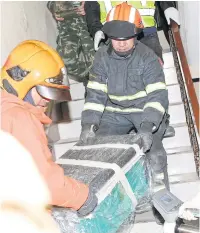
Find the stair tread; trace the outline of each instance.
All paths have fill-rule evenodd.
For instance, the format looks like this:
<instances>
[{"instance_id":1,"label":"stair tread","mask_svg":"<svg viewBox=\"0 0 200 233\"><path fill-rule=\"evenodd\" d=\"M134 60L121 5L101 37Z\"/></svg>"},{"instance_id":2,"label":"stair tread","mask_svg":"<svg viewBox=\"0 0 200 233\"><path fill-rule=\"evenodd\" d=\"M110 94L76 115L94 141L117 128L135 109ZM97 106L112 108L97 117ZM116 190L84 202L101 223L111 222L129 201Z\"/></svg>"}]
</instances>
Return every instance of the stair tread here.
<instances>
[{"instance_id":1,"label":"stair tread","mask_svg":"<svg viewBox=\"0 0 200 233\"><path fill-rule=\"evenodd\" d=\"M182 126L184 127L179 127L175 128L175 137L169 138L164 138L163 143L164 146L166 150L167 154L170 154L183 152L190 151L191 147L189 135L187 126ZM78 132L74 130L74 134L72 137L72 133L69 131L71 136L67 137L62 136L63 134L66 136L66 128L64 127L62 127L62 122L59 127L60 127L60 132L61 138L55 143L54 144L55 149L58 154L57 157L59 157L68 150L78 141L80 133L80 131ZM184 135L184 137L181 136Z\"/></svg>"},{"instance_id":2,"label":"stair tread","mask_svg":"<svg viewBox=\"0 0 200 233\"><path fill-rule=\"evenodd\" d=\"M159 225L155 222L149 222L147 223L140 223L134 224L133 228L131 232L132 233L141 233L145 232L152 233L163 233L163 226ZM147 230L148 228L148 232Z\"/></svg>"},{"instance_id":3,"label":"stair tread","mask_svg":"<svg viewBox=\"0 0 200 233\"><path fill-rule=\"evenodd\" d=\"M172 52L167 52L169 53L164 53L163 56L164 64L163 68L166 69L173 67L174 67L174 61Z\"/></svg>"},{"instance_id":4,"label":"stair tread","mask_svg":"<svg viewBox=\"0 0 200 233\"><path fill-rule=\"evenodd\" d=\"M177 184L170 184L170 188L172 193L177 196L177 197L183 201L185 201L193 197L198 192L199 184L200 186L200 181L196 175L197 178L191 181L185 182L181 182ZM142 214L137 214L136 217L135 222L136 220L136 224L141 223L154 222L154 217L152 211L149 211ZM182 190L190 190L190 192L185 192Z\"/></svg>"},{"instance_id":5,"label":"stair tread","mask_svg":"<svg viewBox=\"0 0 200 233\"><path fill-rule=\"evenodd\" d=\"M184 110L184 106L181 101L177 102L174 101L169 107L170 121L171 124L181 123L186 122L185 112ZM81 119L81 115L83 108L85 100L80 100L78 101L72 101L68 103L64 103L67 105L66 108L67 109L69 109L69 113L65 113L68 114L69 114L69 119L73 120L72 121L76 120L80 120ZM67 121L66 123L68 123Z\"/></svg>"},{"instance_id":6,"label":"stair tread","mask_svg":"<svg viewBox=\"0 0 200 233\"><path fill-rule=\"evenodd\" d=\"M167 149L180 147L185 146L190 146L190 143L188 130L187 126L181 126L183 127L179 127L175 128L175 137L169 138L164 138L163 141L164 145L166 148ZM81 128L80 121L74 121L73 124L68 125L73 129L76 125L77 129L79 125L79 131L73 132L73 136L71 131L70 133L69 131L70 136L66 135L66 128L65 130L62 126L63 123L59 124L60 131L60 135L61 135L59 142L61 139L63 142L72 141L72 139L77 140L79 139L80 132ZM184 138L181 136L184 135Z\"/></svg>"},{"instance_id":7,"label":"stair tread","mask_svg":"<svg viewBox=\"0 0 200 233\"><path fill-rule=\"evenodd\" d=\"M177 175L189 173L196 172L196 168L194 159L194 155L193 152L189 152L184 153L175 154L172 156L168 155L168 173L170 176L175 175L173 176ZM181 166L177 166L178 163Z\"/></svg>"},{"instance_id":8,"label":"stair tread","mask_svg":"<svg viewBox=\"0 0 200 233\"><path fill-rule=\"evenodd\" d=\"M80 83L72 85L70 89L71 97L73 101L78 100L84 100L85 96L85 88L82 83ZM180 90L178 82L177 84L172 84L174 85L167 86L169 97L169 101L170 103L177 102L182 102L181 97Z\"/></svg>"},{"instance_id":9,"label":"stair tread","mask_svg":"<svg viewBox=\"0 0 200 233\"><path fill-rule=\"evenodd\" d=\"M71 110L71 114L75 119L70 122L63 122L51 125L49 128L48 134L49 138L51 138L55 143L55 141L64 140L64 142L69 141L73 141L77 140L80 134L81 130L81 121L80 119L82 110L80 106L82 103L82 108L83 106L84 101L83 100L80 104L77 100L77 103L76 108L70 108ZM169 109L170 119L170 123L174 128L181 127L187 127L185 114L184 113L184 108L183 104L179 104L179 105L170 106Z\"/></svg>"}]
</instances>

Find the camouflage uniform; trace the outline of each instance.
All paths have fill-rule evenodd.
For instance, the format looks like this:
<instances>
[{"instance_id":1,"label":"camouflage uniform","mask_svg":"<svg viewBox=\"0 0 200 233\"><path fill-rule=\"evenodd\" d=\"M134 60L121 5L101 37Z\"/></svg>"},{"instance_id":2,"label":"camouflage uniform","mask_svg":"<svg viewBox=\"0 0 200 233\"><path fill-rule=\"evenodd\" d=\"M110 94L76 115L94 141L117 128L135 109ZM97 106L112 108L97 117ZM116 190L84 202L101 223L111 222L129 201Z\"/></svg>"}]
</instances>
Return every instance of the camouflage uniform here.
<instances>
[{"instance_id":1,"label":"camouflage uniform","mask_svg":"<svg viewBox=\"0 0 200 233\"><path fill-rule=\"evenodd\" d=\"M57 40L57 50L63 59L68 71L68 73L79 76L83 78L88 76L89 69L91 68L92 63L95 51L94 52L93 41L88 31L87 25L86 21L85 16L78 15L75 11L76 7L81 5L81 1L50 1L47 6L53 15L59 18L64 18L64 21L57 21L57 26L59 33Z\"/></svg>"}]
</instances>

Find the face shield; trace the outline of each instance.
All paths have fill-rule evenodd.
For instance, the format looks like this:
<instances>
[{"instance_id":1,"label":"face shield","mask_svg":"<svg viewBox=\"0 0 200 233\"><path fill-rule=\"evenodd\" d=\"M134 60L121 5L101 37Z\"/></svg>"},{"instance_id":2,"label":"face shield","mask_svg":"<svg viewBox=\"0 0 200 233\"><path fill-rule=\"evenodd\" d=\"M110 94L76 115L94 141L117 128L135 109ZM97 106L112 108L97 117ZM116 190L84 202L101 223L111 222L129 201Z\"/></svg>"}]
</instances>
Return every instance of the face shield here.
<instances>
[{"instance_id":1,"label":"face shield","mask_svg":"<svg viewBox=\"0 0 200 233\"><path fill-rule=\"evenodd\" d=\"M61 102L65 101L69 101L71 100L70 89L69 81L66 68L64 67L63 67L60 72L58 76L49 78L46 79L45 82L40 85L37 85L36 88L37 91L40 96L44 98L49 100L53 100Z\"/></svg>"}]
</instances>

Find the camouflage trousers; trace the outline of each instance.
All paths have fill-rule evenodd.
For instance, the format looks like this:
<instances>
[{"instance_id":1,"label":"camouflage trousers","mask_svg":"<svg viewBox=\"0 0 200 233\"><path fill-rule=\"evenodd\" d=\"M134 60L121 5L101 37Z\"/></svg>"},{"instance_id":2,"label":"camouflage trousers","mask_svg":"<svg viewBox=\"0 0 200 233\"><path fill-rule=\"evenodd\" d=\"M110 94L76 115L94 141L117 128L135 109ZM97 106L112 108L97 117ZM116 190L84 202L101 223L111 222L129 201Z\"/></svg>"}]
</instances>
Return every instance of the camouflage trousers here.
<instances>
[{"instance_id":1,"label":"camouflage trousers","mask_svg":"<svg viewBox=\"0 0 200 233\"><path fill-rule=\"evenodd\" d=\"M58 23L58 27L59 33L57 41L57 51L61 56L66 66L68 73L73 75L82 77L83 79L88 76L89 71L92 65L93 60L95 51L94 52L93 40L90 35L88 31L87 25L84 17L79 17L75 18L69 19Z\"/></svg>"}]
</instances>

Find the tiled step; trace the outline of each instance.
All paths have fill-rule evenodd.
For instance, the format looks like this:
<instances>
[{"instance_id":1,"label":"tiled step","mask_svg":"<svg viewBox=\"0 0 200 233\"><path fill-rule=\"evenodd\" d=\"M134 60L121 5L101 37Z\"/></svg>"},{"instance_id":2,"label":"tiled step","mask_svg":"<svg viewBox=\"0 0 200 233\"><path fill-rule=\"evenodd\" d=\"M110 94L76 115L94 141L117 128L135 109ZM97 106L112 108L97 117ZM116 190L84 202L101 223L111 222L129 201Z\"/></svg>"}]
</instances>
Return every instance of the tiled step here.
<instances>
[{"instance_id":1,"label":"tiled step","mask_svg":"<svg viewBox=\"0 0 200 233\"><path fill-rule=\"evenodd\" d=\"M174 67L174 61L173 57L172 52L168 52L170 53L164 53L163 56L164 64L163 68L166 69Z\"/></svg>"},{"instance_id":2,"label":"tiled step","mask_svg":"<svg viewBox=\"0 0 200 233\"><path fill-rule=\"evenodd\" d=\"M188 130L187 126L183 126L185 127L179 127L175 128L175 137L169 138L165 138L163 141L164 146L168 154L169 153L175 153L182 152L181 148L187 148L191 146L190 141Z\"/></svg>"},{"instance_id":3,"label":"tiled step","mask_svg":"<svg viewBox=\"0 0 200 233\"><path fill-rule=\"evenodd\" d=\"M60 140L71 141L75 140L79 137L81 130L81 121L75 119L80 119L81 117L81 108L78 108L79 106L79 101L77 101L77 108L73 108L72 107L71 116L73 113L73 117L74 121L66 123L61 123L54 125L50 126L48 136L55 142ZM178 126L182 126L186 125L186 120L184 110L184 108L182 104L178 105L174 105L169 107L170 120L170 124L174 126L174 127Z\"/></svg>"},{"instance_id":4,"label":"tiled step","mask_svg":"<svg viewBox=\"0 0 200 233\"><path fill-rule=\"evenodd\" d=\"M173 176L177 175L182 174L192 173L196 171L195 163L194 158L194 156L192 152L187 152L189 153L179 153L171 155L168 155L168 174L172 176L173 174ZM178 165L180 166L177 166Z\"/></svg>"},{"instance_id":5,"label":"tiled step","mask_svg":"<svg viewBox=\"0 0 200 233\"><path fill-rule=\"evenodd\" d=\"M180 89L178 84L174 84L174 85L167 86L168 91L169 99L170 104L176 103L179 102L179 103L181 102L181 98ZM70 89L72 99L73 101L78 100L82 100L86 97L84 97L85 93L85 88L82 83L78 83L78 84L71 85L71 91Z\"/></svg>"},{"instance_id":6,"label":"tiled step","mask_svg":"<svg viewBox=\"0 0 200 233\"><path fill-rule=\"evenodd\" d=\"M185 123L186 121L185 115L184 108L183 104L176 104L178 105L173 105L169 106L169 113L171 117L170 118L170 123L173 125L181 123ZM81 119L81 113L83 109L84 104L84 100L80 100L78 101L74 101L67 103L66 103L69 110L69 115L71 120L76 120Z\"/></svg>"},{"instance_id":7,"label":"tiled step","mask_svg":"<svg viewBox=\"0 0 200 233\"><path fill-rule=\"evenodd\" d=\"M167 86L171 85L178 84L177 76L176 71L177 70L173 67L170 68L166 69L164 69L164 71L166 84Z\"/></svg>"},{"instance_id":8,"label":"tiled step","mask_svg":"<svg viewBox=\"0 0 200 233\"><path fill-rule=\"evenodd\" d=\"M137 223L134 225L132 230L131 233L147 233L145 232L152 233L163 233L163 227L159 225L154 222L150 222L146 223Z\"/></svg>"},{"instance_id":9,"label":"tiled step","mask_svg":"<svg viewBox=\"0 0 200 233\"><path fill-rule=\"evenodd\" d=\"M188 200L195 196L198 192L200 187L200 180L196 178L194 181L187 182L183 182L178 184L171 184L170 186L171 192L175 195L181 200L183 201L183 202ZM160 228L155 228L159 225L155 226L155 225L151 223L154 223L154 217L152 212L150 211L143 214L139 214L136 216L135 223L135 230L138 229L142 230L142 226L143 227L148 225L145 224L152 224L153 228L153 230L158 229ZM134 231L133 231L134 233L136 232ZM151 232L154 233L154 231ZM142 232L144 231L140 231ZM189 191L186 191L187 190Z\"/></svg>"},{"instance_id":10,"label":"tiled step","mask_svg":"<svg viewBox=\"0 0 200 233\"><path fill-rule=\"evenodd\" d=\"M68 106L65 107L68 107L69 111L69 116L71 120L73 120L80 119L81 117L81 115L85 101L86 100L81 100L77 101L73 101L66 103L62 103Z\"/></svg>"},{"instance_id":11,"label":"tiled step","mask_svg":"<svg viewBox=\"0 0 200 233\"><path fill-rule=\"evenodd\" d=\"M169 112L171 116L172 122L174 117L175 121L173 124L177 124L176 123L178 120L177 116L180 117L180 122L182 122L185 118L185 114L183 105L181 103L181 96L180 96L178 91L180 90L175 85L174 90L170 89L169 88L169 92L173 98L172 100L171 98L171 104L169 107ZM72 120L76 120L81 118L81 113L83 109L83 106L85 102L85 100L79 100L75 101L72 101L67 103L63 103L69 111L69 118ZM175 93L177 90L178 94L177 93L175 97ZM179 111L180 109L180 113L178 113Z\"/></svg>"},{"instance_id":12,"label":"tiled step","mask_svg":"<svg viewBox=\"0 0 200 233\"><path fill-rule=\"evenodd\" d=\"M191 146L189 137L188 130L186 126L182 127L179 127L175 128L176 135L174 136L176 137L169 138L165 138L163 141L164 146L167 152L167 154L181 153L182 152L190 150ZM58 158L73 146L79 138L80 132L74 131L76 134L77 135L74 134L72 138L71 135L71 131L66 132L66 128L59 124L60 130L60 137L61 139L55 143L54 144L54 148L56 156L56 158ZM71 141L75 140L74 141L74 142Z\"/></svg>"},{"instance_id":13,"label":"tiled step","mask_svg":"<svg viewBox=\"0 0 200 233\"><path fill-rule=\"evenodd\" d=\"M187 129L187 127L177 127L179 128L175 128L176 134L176 136L172 138L165 138L163 141L165 148L168 154L178 153L190 150L191 146ZM64 128L61 127L60 136L63 139L61 139L56 143L54 145L56 155L57 159L59 157L73 146L77 141L79 137L80 133L79 133L76 138L74 134L72 138L69 130L69 136L68 138L64 137L63 133L64 134L66 135L66 130L62 131ZM71 141L75 140L74 141L74 142ZM184 134L184 138L183 136Z\"/></svg>"}]
</instances>

